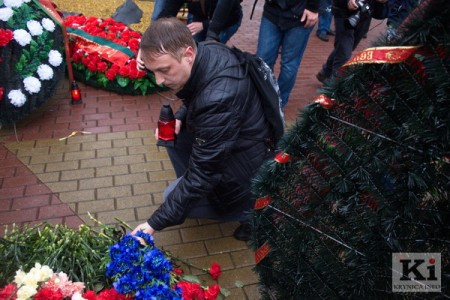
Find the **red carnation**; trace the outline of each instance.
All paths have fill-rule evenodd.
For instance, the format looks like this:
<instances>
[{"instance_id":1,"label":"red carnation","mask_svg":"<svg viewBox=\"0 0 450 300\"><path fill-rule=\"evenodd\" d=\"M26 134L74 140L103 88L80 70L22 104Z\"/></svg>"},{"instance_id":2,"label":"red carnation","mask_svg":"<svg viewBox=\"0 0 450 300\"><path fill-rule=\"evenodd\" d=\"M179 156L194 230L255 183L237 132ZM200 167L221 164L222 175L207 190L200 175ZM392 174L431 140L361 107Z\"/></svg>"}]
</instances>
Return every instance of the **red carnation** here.
<instances>
[{"instance_id":1,"label":"red carnation","mask_svg":"<svg viewBox=\"0 0 450 300\"><path fill-rule=\"evenodd\" d=\"M116 69L115 71L112 67L111 69L107 70L105 73L106 78L111 81L112 81L116 79L117 74Z\"/></svg>"},{"instance_id":2,"label":"red carnation","mask_svg":"<svg viewBox=\"0 0 450 300\"><path fill-rule=\"evenodd\" d=\"M214 280L218 279L218 278L221 274L221 268L219 264L215 262L212 262L211 266L209 270L210 275L211 275Z\"/></svg>"},{"instance_id":3,"label":"red carnation","mask_svg":"<svg viewBox=\"0 0 450 300\"><path fill-rule=\"evenodd\" d=\"M64 298L64 296L59 289L56 291L55 291L51 288L42 288L44 289L40 289L36 294L33 299L36 300L63 300Z\"/></svg>"},{"instance_id":4,"label":"red carnation","mask_svg":"<svg viewBox=\"0 0 450 300\"><path fill-rule=\"evenodd\" d=\"M87 64L87 68L90 70L88 71L95 72L97 71L97 64L93 61L89 61L88 66Z\"/></svg>"},{"instance_id":5,"label":"red carnation","mask_svg":"<svg viewBox=\"0 0 450 300\"><path fill-rule=\"evenodd\" d=\"M106 71L108 68L108 67L107 63L103 62L98 62L97 65L97 71L102 73Z\"/></svg>"},{"instance_id":6,"label":"red carnation","mask_svg":"<svg viewBox=\"0 0 450 300\"><path fill-rule=\"evenodd\" d=\"M185 300L204 300L204 294L200 284L197 283L185 282L181 282L177 283L177 286L181 288L182 292L182 299Z\"/></svg>"},{"instance_id":7,"label":"red carnation","mask_svg":"<svg viewBox=\"0 0 450 300\"><path fill-rule=\"evenodd\" d=\"M9 284L7 285L1 289L0 290L0 299L9 299L13 300L17 299L16 292L17 288L15 284Z\"/></svg>"},{"instance_id":8,"label":"red carnation","mask_svg":"<svg viewBox=\"0 0 450 300\"><path fill-rule=\"evenodd\" d=\"M183 271L182 270L178 268L174 268L173 272L176 274L181 276L183 273Z\"/></svg>"},{"instance_id":9,"label":"red carnation","mask_svg":"<svg viewBox=\"0 0 450 300\"><path fill-rule=\"evenodd\" d=\"M124 66L120 68L118 72L122 77L126 77L130 74L130 70L129 66Z\"/></svg>"},{"instance_id":10,"label":"red carnation","mask_svg":"<svg viewBox=\"0 0 450 300\"><path fill-rule=\"evenodd\" d=\"M128 47L133 51L137 51L139 48L140 43L137 39L133 38L128 41Z\"/></svg>"},{"instance_id":11,"label":"red carnation","mask_svg":"<svg viewBox=\"0 0 450 300\"><path fill-rule=\"evenodd\" d=\"M13 32L11 30L5 29L0 29L0 46L3 47L7 45L13 38Z\"/></svg>"},{"instance_id":12,"label":"red carnation","mask_svg":"<svg viewBox=\"0 0 450 300\"><path fill-rule=\"evenodd\" d=\"M217 298L220 293L220 286L217 284L216 284L209 287L204 292L204 299L207 300L213 300L217 299Z\"/></svg>"},{"instance_id":13,"label":"red carnation","mask_svg":"<svg viewBox=\"0 0 450 300\"><path fill-rule=\"evenodd\" d=\"M96 300L96 292L92 290L89 290L85 292L82 296L84 298L88 300Z\"/></svg>"}]
</instances>

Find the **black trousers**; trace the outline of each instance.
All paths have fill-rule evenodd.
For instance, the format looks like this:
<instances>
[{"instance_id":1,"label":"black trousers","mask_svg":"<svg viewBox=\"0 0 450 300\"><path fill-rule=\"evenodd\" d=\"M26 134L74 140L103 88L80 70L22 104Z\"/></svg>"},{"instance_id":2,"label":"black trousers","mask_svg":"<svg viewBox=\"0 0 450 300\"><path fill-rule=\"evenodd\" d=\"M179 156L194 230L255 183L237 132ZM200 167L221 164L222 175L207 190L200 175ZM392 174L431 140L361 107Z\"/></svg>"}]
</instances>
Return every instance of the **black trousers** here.
<instances>
[{"instance_id":1,"label":"black trousers","mask_svg":"<svg viewBox=\"0 0 450 300\"><path fill-rule=\"evenodd\" d=\"M356 48L363 37L368 32L371 21L371 17L361 18L356 27L352 28L348 27L345 23L346 18L336 17L334 18L336 34L333 51L330 54L322 68L322 74L328 78L332 76L335 76L339 68L343 65L351 58L353 50Z\"/></svg>"}]
</instances>

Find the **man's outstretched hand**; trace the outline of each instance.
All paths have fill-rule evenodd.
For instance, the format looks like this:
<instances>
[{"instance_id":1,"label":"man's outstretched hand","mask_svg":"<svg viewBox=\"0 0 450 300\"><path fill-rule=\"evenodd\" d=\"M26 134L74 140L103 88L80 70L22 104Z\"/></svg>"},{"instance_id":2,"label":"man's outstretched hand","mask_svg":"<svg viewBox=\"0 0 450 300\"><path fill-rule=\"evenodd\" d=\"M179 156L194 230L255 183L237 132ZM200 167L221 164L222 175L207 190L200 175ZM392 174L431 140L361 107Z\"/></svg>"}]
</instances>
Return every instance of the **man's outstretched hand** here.
<instances>
[{"instance_id":1,"label":"man's outstretched hand","mask_svg":"<svg viewBox=\"0 0 450 300\"><path fill-rule=\"evenodd\" d=\"M130 233L135 236L138 231L142 231L148 234L152 235L156 232L155 231L147 222L140 224Z\"/></svg>"}]
</instances>

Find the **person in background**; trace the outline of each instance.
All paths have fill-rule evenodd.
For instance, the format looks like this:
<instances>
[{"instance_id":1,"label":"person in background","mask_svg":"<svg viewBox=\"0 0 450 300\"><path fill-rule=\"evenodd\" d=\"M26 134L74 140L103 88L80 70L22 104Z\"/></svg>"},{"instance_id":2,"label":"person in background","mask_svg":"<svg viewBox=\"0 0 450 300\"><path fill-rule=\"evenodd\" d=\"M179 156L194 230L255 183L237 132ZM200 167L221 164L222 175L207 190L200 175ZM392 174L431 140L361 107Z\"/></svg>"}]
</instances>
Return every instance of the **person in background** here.
<instances>
[{"instance_id":1,"label":"person in background","mask_svg":"<svg viewBox=\"0 0 450 300\"><path fill-rule=\"evenodd\" d=\"M183 223L186 218L205 218L226 221L238 221L242 224L234 231L234 237L239 240L250 240L251 226L249 222L249 212L253 206L251 187L252 179L264 161L273 157L273 151L265 141L271 137L271 128L265 115L261 97L255 87L245 68L238 60L231 49L219 43L196 43L190 31L183 22L175 18L161 18L152 22L142 37L140 48L142 63L138 67L147 69L154 73L157 84L163 84L174 92L184 103L175 114L177 136L174 148L166 147L178 178L167 187L163 195L164 201L145 223L138 225L131 233L135 234L139 229L151 234L168 227Z\"/></svg>"},{"instance_id":2,"label":"person in background","mask_svg":"<svg viewBox=\"0 0 450 300\"><path fill-rule=\"evenodd\" d=\"M167 0L154 0L153 13L152 11L151 21L153 21L157 19L163 8Z\"/></svg>"},{"instance_id":3,"label":"person in background","mask_svg":"<svg viewBox=\"0 0 450 300\"><path fill-rule=\"evenodd\" d=\"M378 19L386 18L388 11L387 0L366 0L365 2L360 0L333 0L333 12L336 34L334 44L334 48L323 65L322 68L316 75L317 80L323 83L329 78L336 75L338 69L350 59L353 51L367 32L369 28L372 17ZM371 11L366 13L359 5L369 5Z\"/></svg>"},{"instance_id":4,"label":"person in background","mask_svg":"<svg viewBox=\"0 0 450 300\"><path fill-rule=\"evenodd\" d=\"M318 22L318 26L316 32L316 36L323 41L329 41L328 35L332 36L336 35L334 31L330 29L331 24L333 15L332 14L332 0L320 0L320 5L318 13L319 13Z\"/></svg>"},{"instance_id":5,"label":"person in background","mask_svg":"<svg viewBox=\"0 0 450 300\"><path fill-rule=\"evenodd\" d=\"M389 15L387 19L387 40L391 40L395 38L397 33L396 34L397 29L400 25L414 8L418 6L420 0L389 0Z\"/></svg>"},{"instance_id":6,"label":"person in background","mask_svg":"<svg viewBox=\"0 0 450 300\"><path fill-rule=\"evenodd\" d=\"M200 0L196 1L190 0L186 2L189 14L187 25L193 36L196 41L213 40L218 41L225 44L239 29L243 15L240 0ZM164 3L161 11L156 18L167 17L175 17L180 9L185 4L185 0L158 0Z\"/></svg>"},{"instance_id":7,"label":"person in background","mask_svg":"<svg viewBox=\"0 0 450 300\"><path fill-rule=\"evenodd\" d=\"M311 32L318 19L319 0L302 0L298 1L284 0L266 0L264 6L260 27L256 54L266 62L272 70L281 47L280 73L277 80L279 85L283 108L287 105L290 94L295 84L297 75L302 58Z\"/></svg>"}]
</instances>

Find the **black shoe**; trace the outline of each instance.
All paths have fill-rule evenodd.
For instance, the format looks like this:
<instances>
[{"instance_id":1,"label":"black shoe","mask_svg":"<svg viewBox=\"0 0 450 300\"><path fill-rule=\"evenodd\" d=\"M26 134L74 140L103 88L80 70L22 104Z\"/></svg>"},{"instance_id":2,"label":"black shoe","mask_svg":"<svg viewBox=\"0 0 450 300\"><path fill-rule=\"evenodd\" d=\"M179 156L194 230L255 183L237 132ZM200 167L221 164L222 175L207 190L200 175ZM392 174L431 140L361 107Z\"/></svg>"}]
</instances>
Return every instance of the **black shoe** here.
<instances>
[{"instance_id":1,"label":"black shoe","mask_svg":"<svg viewBox=\"0 0 450 300\"><path fill-rule=\"evenodd\" d=\"M248 223L241 223L241 225L237 227L233 234L234 238L241 241L246 241L250 240L252 231L252 228L250 224Z\"/></svg>"},{"instance_id":2,"label":"black shoe","mask_svg":"<svg viewBox=\"0 0 450 300\"><path fill-rule=\"evenodd\" d=\"M335 36L335 31L331 30L328 30L327 33L327 35L334 36Z\"/></svg>"},{"instance_id":3,"label":"black shoe","mask_svg":"<svg viewBox=\"0 0 450 300\"><path fill-rule=\"evenodd\" d=\"M321 83L325 83L325 82L328 78L329 77L325 76L326 75L321 71L317 73L316 76L317 80L321 82Z\"/></svg>"},{"instance_id":4,"label":"black shoe","mask_svg":"<svg viewBox=\"0 0 450 300\"><path fill-rule=\"evenodd\" d=\"M316 33L316 35L320 40L328 42L326 41L329 41L329 39L327 35L325 34L327 33Z\"/></svg>"}]
</instances>

